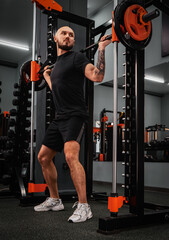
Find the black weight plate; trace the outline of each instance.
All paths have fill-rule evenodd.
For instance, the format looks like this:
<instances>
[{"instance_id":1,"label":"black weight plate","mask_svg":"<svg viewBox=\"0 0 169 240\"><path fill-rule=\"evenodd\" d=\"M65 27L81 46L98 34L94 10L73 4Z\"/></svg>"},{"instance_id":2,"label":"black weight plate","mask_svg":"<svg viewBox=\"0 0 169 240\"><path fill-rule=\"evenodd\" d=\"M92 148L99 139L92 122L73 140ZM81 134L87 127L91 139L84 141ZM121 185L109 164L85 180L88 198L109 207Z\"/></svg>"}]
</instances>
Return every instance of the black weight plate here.
<instances>
[{"instance_id":1,"label":"black weight plate","mask_svg":"<svg viewBox=\"0 0 169 240\"><path fill-rule=\"evenodd\" d=\"M23 83L30 89L31 89L31 85L32 85L30 78L31 66L31 61L28 61L26 62L21 66L20 71L20 76L22 83ZM35 82L35 91L39 91L46 87L47 85L47 84L44 78L43 79L43 75L41 75L39 80Z\"/></svg>"},{"instance_id":2,"label":"black weight plate","mask_svg":"<svg viewBox=\"0 0 169 240\"><path fill-rule=\"evenodd\" d=\"M119 3L115 9L113 19L113 21L115 32L119 40L125 47L129 47L130 49L139 50L143 50L149 43L151 39L152 34L152 30L149 37L143 41L137 41L132 38L131 37L128 33L124 34L121 29L120 25L122 25L124 28L125 30L124 18L125 10L126 12L127 8L131 6L131 5L138 4L143 7L142 5L134 0L125 0L120 3L120 5Z\"/></svg>"}]
</instances>

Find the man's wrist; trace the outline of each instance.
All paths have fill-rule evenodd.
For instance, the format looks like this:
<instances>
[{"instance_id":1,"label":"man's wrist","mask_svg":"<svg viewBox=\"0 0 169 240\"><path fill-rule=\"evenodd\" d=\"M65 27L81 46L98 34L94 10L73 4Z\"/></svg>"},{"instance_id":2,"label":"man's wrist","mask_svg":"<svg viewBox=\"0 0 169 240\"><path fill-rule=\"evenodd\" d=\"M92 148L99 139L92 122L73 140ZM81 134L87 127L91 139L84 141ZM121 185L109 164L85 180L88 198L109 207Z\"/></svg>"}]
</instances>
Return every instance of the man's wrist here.
<instances>
[{"instance_id":1,"label":"man's wrist","mask_svg":"<svg viewBox=\"0 0 169 240\"><path fill-rule=\"evenodd\" d=\"M99 46L98 49L101 50L105 50L105 46L100 43L99 42Z\"/></svg>"}]
</instances>

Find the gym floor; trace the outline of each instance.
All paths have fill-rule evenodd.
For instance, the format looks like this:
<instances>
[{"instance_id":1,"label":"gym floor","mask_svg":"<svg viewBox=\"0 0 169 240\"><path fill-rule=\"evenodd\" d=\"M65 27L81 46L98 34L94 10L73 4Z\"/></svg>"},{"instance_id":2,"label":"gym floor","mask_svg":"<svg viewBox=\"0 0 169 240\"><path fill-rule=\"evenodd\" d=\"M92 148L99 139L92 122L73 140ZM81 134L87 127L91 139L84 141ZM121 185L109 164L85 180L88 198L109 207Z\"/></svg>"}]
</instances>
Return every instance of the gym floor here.
<instances>
[{"instance_id":1,"label":"gym floor","mask_svg":"<svg viewBox=\"0 0 169 240\"><path fill-rule=\"evenodd\" d=\"M73 211L72 206L74 202L72 201L64 201L65 210L58 212L34 212L33 206L21 207L18 199L11 196L0 196L0 239L5 240L44 240L48 239L53 240L77 240L81 239L88 240L96 240L94 239L103 240L107 239L126 240L160 240L158 239L169 240L169 224L153 225L135 228L121 231L112 235L104 235L97 233L98 225L98 219L101 217L107 217L110 215L107 209L107 201L97 201L91 200L89 203L91 206L94 217L86 222L82 223L74 224L67 222L68 217L72 214ZM145 202L151 202L165 205L169 204L169 192L161 192L145 191ZM111 184L99 184L95 183L93 186L94 191L104 191L111 192ZM124 205L120 212L124 213L128 211L128 207Z\"/></svg>"}]
</instances>

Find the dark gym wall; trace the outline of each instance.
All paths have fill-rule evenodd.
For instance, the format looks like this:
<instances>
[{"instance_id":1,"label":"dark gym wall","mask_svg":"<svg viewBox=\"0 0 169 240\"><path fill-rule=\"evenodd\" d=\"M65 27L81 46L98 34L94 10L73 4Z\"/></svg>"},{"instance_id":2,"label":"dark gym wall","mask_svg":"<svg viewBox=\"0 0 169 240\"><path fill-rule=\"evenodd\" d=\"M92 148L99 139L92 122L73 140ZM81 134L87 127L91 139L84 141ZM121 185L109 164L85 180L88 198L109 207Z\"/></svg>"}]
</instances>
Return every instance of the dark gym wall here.
<instances>
[{"instance_id":1,"label":"dark gym wall","mask_svg":"<svg viewBox=\"0 0 169 240\"><path fill-rule=\"evenodd\" d=\"M37 156L45 133L45 111L46 91L44 90L37 93L37 113L36 144L35 170L35 183L43 183L43 178L41 168L37 160ZM63 163L65 163L64 154L60 152L55 158L55 164L58 171L58 186L60 191L65 190L70 191L74 189L72 182L70 177L69 170L63 170ZM63 10L69 12L85 17L87 16L87 0L78 1L74 0L69 1L66 0L62 1L57 1L63 8ZM73 50L78 51L86 46L85 44L86 38L85 28L62 20L58 20L57 28L67 25L71 27L75 32L75 38L76 42ZM47 19L45 15L41 13L41 24L42 26L40 36L41 34L41 49L40 54L42 57L42 62L46 61L47 55ZM84 137L81 144L80 159L83 165L84 159Z\"/></svg>"},{"instance_id":2,"label":"dark gym wall","mask_svg":"<svg viewBox=\"0 0 169 240\"><path fill-rule=\"evenodd\" d=\"M12 102L13 96L13 86L16 81L17 72L17 68L14 68L3 66L0 65L0 80L2 83L2 85L0 87L2 89L2 93L0 95L1 100L0 105L1 110L4 111L8 111L13 108Z\"/></svg>"},{"instance_id":3,"label":"dark gym wall","mask_svg":"<svg viewBox=\"0 0 169 240\"><path fill-rule=\"evenodd\" d=\"M162 50L162 57L168 56L169 54L169 43L168 45L169 41L169 16L164 13L162 13L162 42L161 40L162 44L161 46ZM164 4L165 4L169 6L168 0L163 0Z\"/></svg>"}]
</instances>

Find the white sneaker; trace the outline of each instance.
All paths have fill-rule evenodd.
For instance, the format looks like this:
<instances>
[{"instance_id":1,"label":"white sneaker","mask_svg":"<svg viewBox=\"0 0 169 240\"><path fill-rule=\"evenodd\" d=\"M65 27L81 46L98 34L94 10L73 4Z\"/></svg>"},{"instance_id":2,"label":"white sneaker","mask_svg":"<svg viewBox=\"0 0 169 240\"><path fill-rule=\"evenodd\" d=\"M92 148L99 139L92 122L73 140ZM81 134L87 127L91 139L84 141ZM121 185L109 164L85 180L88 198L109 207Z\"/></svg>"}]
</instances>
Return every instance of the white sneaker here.
<instances>
[{"instance_id":1,"label":"white sneaker","mask_svg":"<svg viewBox=\"0 0 169 240\"><path fill-rule=\"evenodd\" d=\"M68 221L71 222L75 223L79 222L83 222L87 220L88 219L92 218L93 216L92 211L91 213L91 209L89 205L90 204L84 203L80 203L76 202L73 206L72 208L74 208L76 205L77 207L72 216L70 217L69 217Z\"/></svg>"},{"instance_id":2,"label":"white sneaker","mask_svg":"<svg viewBox=\"0 0 169 240\"><path fill-rule=\"evenodd\" d=\"M63 206L62 201L61 199L57 199L48 197L44 202L39 205L35 206L34 209L36 211L40 211L38 212L44 211L48 211L50 210L55 211L59 211L64 209L64 204Z\"/></svg>"}]
</instances>

